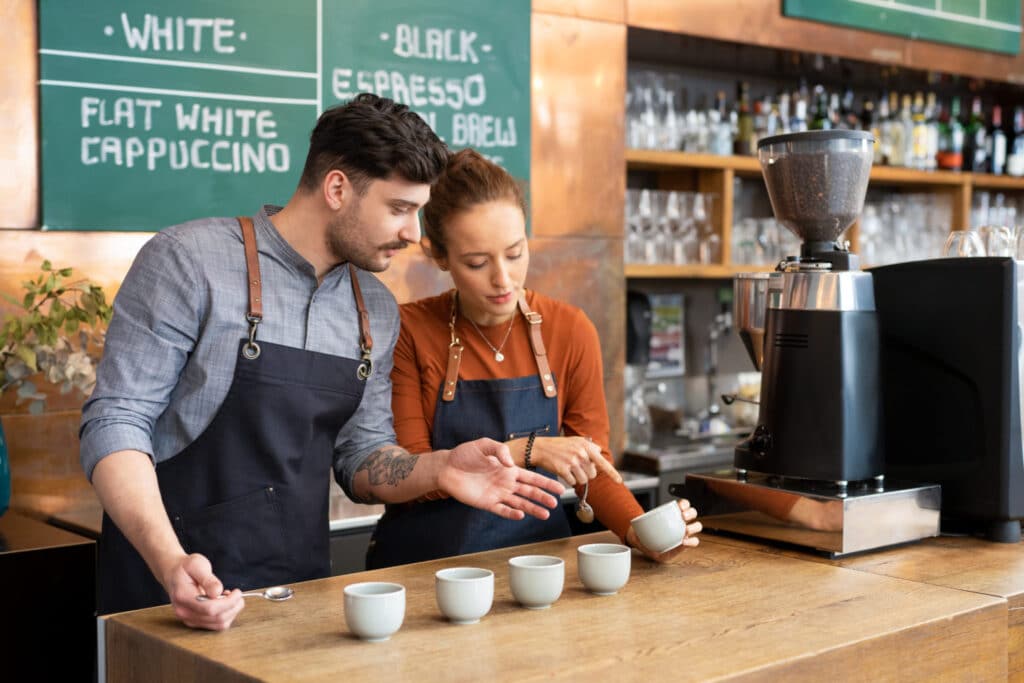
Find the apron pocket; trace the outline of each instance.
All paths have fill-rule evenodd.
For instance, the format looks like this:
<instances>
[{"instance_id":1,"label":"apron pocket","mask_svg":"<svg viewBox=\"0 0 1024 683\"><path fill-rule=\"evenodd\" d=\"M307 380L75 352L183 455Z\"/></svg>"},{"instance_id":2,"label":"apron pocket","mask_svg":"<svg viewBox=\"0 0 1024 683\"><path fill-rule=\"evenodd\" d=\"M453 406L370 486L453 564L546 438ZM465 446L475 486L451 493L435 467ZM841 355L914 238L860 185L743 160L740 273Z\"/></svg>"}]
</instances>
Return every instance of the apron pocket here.
<instances>
[{"instance_id":1,"label":"apron pocket","mask_svg":"<svg viewBox=\"0 0 1024 683\"><path fill-rule=\"evenodd\" d=\"M203 554L210 560L214 574L224 583L226 589L260 587L266 585L261 577L277 576L288 568L282 507L274 487L265 487L239 497L201 509L175 515L172 519L176 531L186 552Z\"/></svg>"},{"instance_id":2,"label":"apron pocket","mask_svg":"<svg viewBox=\"0 0 1024 683\"><path fill-rule=\"evenodd\" d=\"M513 440L519 438L528 437L531 433L535 433L538 436L545 436L551 431L551 427L548 425L543 425L541 426L523 431L511 432L508 436L508 440Z\"/></svg>"}]
</instances>

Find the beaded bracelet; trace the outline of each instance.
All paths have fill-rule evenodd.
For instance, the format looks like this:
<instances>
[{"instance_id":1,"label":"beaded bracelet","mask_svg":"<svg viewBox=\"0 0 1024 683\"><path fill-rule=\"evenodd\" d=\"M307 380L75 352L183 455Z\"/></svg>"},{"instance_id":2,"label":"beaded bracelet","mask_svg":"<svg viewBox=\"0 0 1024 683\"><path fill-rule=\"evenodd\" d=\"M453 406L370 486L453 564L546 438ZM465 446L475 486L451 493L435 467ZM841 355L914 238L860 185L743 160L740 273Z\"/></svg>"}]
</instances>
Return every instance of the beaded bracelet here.
<instances>
[{"instance_id":1,"label":"beaded bracelet","mask_svg":"<svg viewBox=\"0 0 1024 683\"><path fill-rule=\"evenodd\" d=\"M536 436L536 432L531 432L527 440L524 453L524 467L527 469L532 469L531 458L531 454Z\"/></svg>"}]
</instances>

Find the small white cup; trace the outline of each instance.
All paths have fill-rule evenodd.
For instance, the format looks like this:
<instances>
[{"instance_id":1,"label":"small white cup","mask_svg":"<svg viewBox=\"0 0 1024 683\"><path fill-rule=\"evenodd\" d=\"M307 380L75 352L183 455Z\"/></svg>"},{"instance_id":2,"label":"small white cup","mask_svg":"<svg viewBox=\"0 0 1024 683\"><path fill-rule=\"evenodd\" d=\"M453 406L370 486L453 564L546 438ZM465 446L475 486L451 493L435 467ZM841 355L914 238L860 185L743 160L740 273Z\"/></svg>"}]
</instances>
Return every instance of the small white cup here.
<instances>
[{"instance_id":1,"label":"small white cup","mask_svg":"<svg viewBox=\"0 0 1024 683\"><path fill-rule=\"evenodd\" d=\"M453 624L471 624L476 623L489 612L493 602L494 586L494 575L492 571L479 568L460 567L440 570L435 573L436 597L439 609Z\"/></svg>"},{"instance_id":2,"label":"small white cup","mask_svg":"<svg viewBox=\"0 0 1024 683\"><path fill-rule=\"evenodd\" d=\"M677 547L683 542L686 532L686 525L677 501L672 501L659 506L632 520L631 525L643 545L654 552L662 553Z\"/></svg>"},{"instance_id":3,"label":"small white cup","mask_svg":"<svg viewBox=\"0 0 1024 683\"><path fill-rule=\"evenodd\" d=\"M580 580L587 589L597 595L613 595L626 584L630 576L631 562L631 550L628 546L617 544L597 543L579 546L577 550L578 568Z\"/></svg>"},{"instance_id":4,"label":"small white cup","mask_svg":"<svg viewBox=\"0 0 1024 683\"><path fill-rule=\"evenodd\" d=\"M403 624L406 602L406 590L401 584L378 582L364 582L349 585L344 588L344 609L346 622L350 630L358 637L369 642L387 641Z\"/></svg>"},{"instance_id":5,"label":"small white cup","mask_svg":"<svg viewBox=\"0 0 1024 683\"><path fill-rule=\"evenodd\" d=\"M564 561L559 557L538 555L516 556L509 560L509 582L513 597L524 607L537 610L549 608L561 595L564 584Z\"/></svg>"}]
</instances>

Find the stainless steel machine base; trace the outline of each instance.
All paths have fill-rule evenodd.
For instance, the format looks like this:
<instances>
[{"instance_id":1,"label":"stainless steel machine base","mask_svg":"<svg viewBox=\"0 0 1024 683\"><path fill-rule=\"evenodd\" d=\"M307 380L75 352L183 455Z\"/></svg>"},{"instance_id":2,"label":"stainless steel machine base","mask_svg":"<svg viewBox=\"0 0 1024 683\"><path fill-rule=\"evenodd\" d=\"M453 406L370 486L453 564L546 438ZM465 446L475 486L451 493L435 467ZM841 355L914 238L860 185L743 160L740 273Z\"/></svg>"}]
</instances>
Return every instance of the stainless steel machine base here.
<instances>
[{"instance_id":1,"label":"stainless steel machine base","mask_svg":"<svg viewBox=\"0 0 1024 683\"><path fill-rule=\"evenodd\" d=\"M734 469L705 473L687 473L684 484L670 486L672 495L688 498L697 509L704 528L808 547L836 557L939 535L941 494L939 485L919 485L885 481L851 482L843 494L832 485L749 473L740 481Z\"/></svg>"}]
</instances>

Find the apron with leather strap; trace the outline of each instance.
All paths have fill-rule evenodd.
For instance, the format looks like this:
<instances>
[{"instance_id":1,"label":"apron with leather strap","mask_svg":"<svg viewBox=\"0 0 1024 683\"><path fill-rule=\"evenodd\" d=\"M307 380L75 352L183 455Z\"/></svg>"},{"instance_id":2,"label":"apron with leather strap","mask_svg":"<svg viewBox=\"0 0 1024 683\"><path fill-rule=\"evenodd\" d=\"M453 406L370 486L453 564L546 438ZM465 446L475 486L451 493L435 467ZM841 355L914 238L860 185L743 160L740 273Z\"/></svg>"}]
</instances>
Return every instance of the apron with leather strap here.
<instances>
[{"instance_id":1,"label":"apron with leather strap","mask_svg":"<svg viewBox=\"0 0 1024 683\"><path fill-rule=\"evenodd\" d=\"M458 373L463 347L455 332L456 303L453 296L453 314L450 322L451 336L446 378L439 390L431 440L433 449L450 449L462 443L484 437L503 442L533 434L540 436L558 436L560 432L556 382L548 364L541 333L541 315L531 311L521 295L518 306L528 324L531 343L538 369L537 375L509 379L459 380ZM561 505L550 511L550 519L540 520L530 516L516 522L464 504L452 498L388 506L375 531L367 557L367 568L372 569L565 537L571 535L568 520ZM538 472L555 479L554 474L538 468Z\"/></svg>"},{"instance_id":2,"label":"apron with leather strap","mask_svg":"<svg viewBox=\"0 0 1024 683\"><path fill-rule=\"evenodd\" d=\"M349 265L353 293L360 315L360 361L256 340L257 325L262 321L261 285L255 233L251 219L241 218L249 285L248 337L241 338L232 383L215 417L199 437L178 454L155 467L165 510L186 553L203 553L226 589L250 589L329 576L329 482L336 436L359 406L370 369L372 340L355 268ZM101 614L140 608L170 602L140 556L109 517L104 515L98 550L98 607Z\"/></svg>"}]
</instances>

